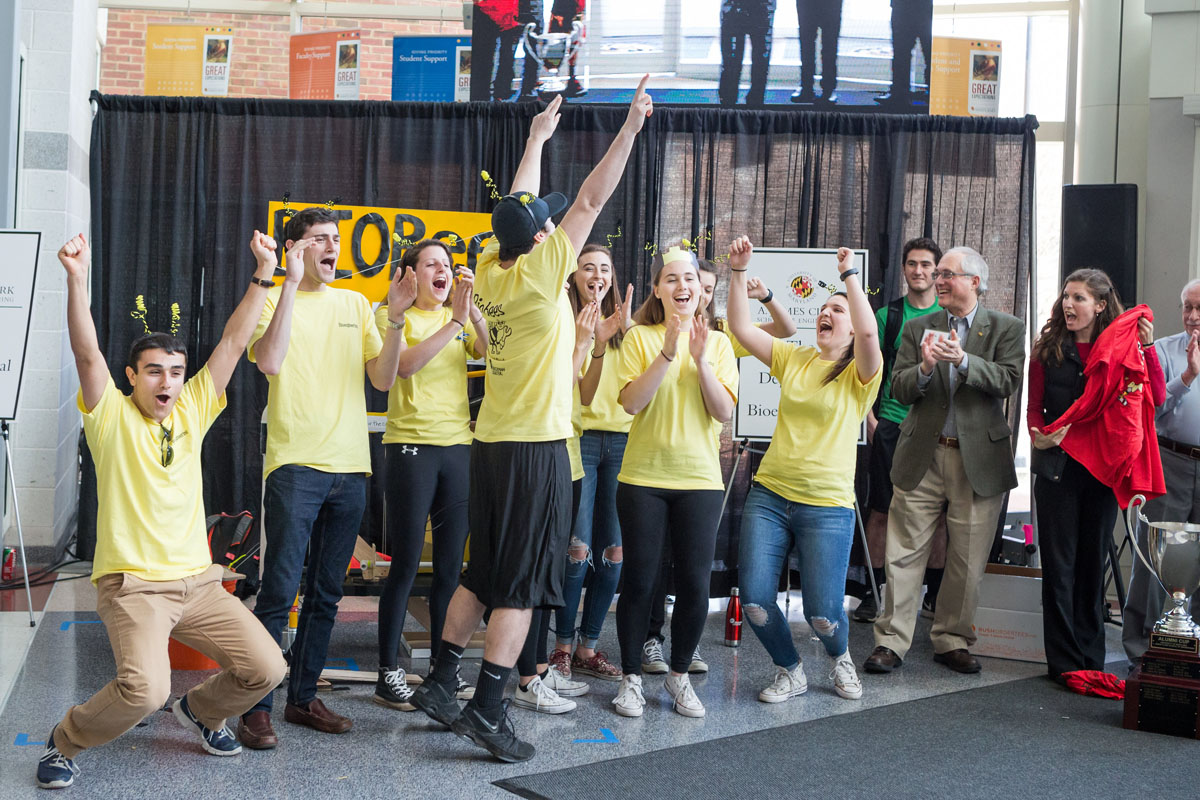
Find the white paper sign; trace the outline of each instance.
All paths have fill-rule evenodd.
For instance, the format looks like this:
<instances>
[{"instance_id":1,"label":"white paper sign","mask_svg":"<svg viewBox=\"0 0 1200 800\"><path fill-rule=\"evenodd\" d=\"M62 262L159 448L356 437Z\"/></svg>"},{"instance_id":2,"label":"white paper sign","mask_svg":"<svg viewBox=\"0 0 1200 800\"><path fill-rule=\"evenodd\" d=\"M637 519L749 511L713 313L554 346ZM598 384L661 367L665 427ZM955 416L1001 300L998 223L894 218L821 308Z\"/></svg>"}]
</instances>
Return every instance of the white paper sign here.
<instances>
[{"instance_id":1,"label":"white paper sign","mask_svg":"<svg viewBox=\"0 0 1200 800\"><path fill-rule=\"evenodd\" d=\"M28 337L41 233L28 231L0 230L0 250L7 255L0 263L0 419L15 419Z\"/></svg>"},{"instance_id":2,"label":"white paper sign","mask_svg":"<svg viewBox=\"0 0 1200 800\"><path fill-rule=\"evenodd\" d=\"M782 303L797 325L797 332L789 341L815 347L817 317L824 302L836 291L842 290L835 249L795 249L755 248L747 277L759 277ZM737 408L734 417L734 439L769 440L774 434L780 398L780 385L770 374L770 368L751 355L739 359L739 387ZM859 270L859 277L865 281L867 273L867 250L854 250L854 264ZM770 314L761 303L752 302L751 309L755 324L771 322Z\"/></svg>"}]
</instances>

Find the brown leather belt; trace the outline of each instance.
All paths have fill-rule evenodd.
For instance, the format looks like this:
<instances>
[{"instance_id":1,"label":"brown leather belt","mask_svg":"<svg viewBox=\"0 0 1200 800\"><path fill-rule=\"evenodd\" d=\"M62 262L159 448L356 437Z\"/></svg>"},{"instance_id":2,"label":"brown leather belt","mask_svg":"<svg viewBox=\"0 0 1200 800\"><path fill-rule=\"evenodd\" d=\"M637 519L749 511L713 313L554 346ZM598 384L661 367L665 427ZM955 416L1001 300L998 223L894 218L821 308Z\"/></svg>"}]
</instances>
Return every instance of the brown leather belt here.
<instances>
[{"instance_id":1,"label":"brown leather belt","mask_svg":"<svg viewBox=\"0 0 1200 800\"><path fill-rule=\"evenodd\" d=\"M1188 457L1195 460L1200 460L1200 447L1183 444L1162 436L1158 436L1158 441L1161 447Z\"/></svg>"},{"instance_id":2,"label":"brown leather belt","mask_svg":"<svg viewBox=\"0 0 1200 800\"><path fill-rule=\"evenodd\" d=\"M938 442L941 445L952 448L959 449L959 439L954 437L948 437L939 435Z\"/></svg>"}]
</instances>

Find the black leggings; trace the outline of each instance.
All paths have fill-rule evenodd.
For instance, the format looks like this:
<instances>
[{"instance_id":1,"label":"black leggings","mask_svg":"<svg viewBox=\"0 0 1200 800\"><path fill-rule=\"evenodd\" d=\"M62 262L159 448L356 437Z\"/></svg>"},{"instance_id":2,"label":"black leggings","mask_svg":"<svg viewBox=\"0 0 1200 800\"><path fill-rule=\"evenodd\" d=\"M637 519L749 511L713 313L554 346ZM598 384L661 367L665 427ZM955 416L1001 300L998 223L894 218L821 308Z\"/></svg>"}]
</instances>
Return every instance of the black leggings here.
<instances>
[{"instance_id":1,"label":"black leggings","mask_svg":"<svg viewBox=\"0 0 1200 800\"><path fill-rule=\"evenodd\" d=\"M617 505L624 546L623 586L616 611L617 629L623 673L639 675L642 648L647 636L651 607L665 551L667 547L673 563L676 601L671 624L670 668L675 673L686 673L693 653L700 640L707 615L711 571L723 492L719 490L676 490L642 487L618 482Z\"/></svg>"},{"instance_id":2,"label":"black leggings","mask_svg":"<svg viewBox=\"0 0 1200 800\"><path fill-rule=\"evenodd\" d=\"M441 446L401 444L385 445L388 506L386 515L388 552L393 558L379 604L379 666L395 666L409 598L424 546L427 517L432 521L433 580L429 598L431 649L435 654L440 643L448 604L459 582L468 527L467 521L470 445Z\"/></svg>"},{"instance_id":3,"label":"black leggings","mask_svg":"<svg viewBox=\"0 0 1200 800\"><path fill-rule=\"evenodd\" d=\"M519 677L530 677L538 675L537 664L548 663L548 651L546 642L552 614L552 610L547 608L535 608L532 613L530 625L525 642L516 664ZM572 506L571 517L572 523L578 511L581 499L582 480L574 480L572 484Z\"/></svg>"}]
</instances>

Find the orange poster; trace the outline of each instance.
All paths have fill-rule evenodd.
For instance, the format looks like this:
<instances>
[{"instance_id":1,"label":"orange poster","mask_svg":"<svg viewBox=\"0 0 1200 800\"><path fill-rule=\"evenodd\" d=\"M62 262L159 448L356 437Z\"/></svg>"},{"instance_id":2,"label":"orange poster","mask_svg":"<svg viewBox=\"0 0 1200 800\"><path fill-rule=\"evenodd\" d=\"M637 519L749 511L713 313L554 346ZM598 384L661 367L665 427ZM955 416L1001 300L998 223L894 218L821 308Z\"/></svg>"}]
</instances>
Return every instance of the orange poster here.
<instances>
[{"instance_id":1,"label":"orange poster","mask_svg":"<svg viewBox=\"0 0 1200 800\"><path fill-rule=\"evenodd\" d=\"M290 38L290 99L325 99L356 100L359 96L359 55L361 30L337 30L295 34Z\"/></svg>"},{"instance_id":2,"label":"orange poster","mask_svg":"<svg viewBox=\"0 0 1200 800\"><path fill-rule=\"evenodd\" d=\"M998 116L1001 45L1000 41L979 41L970 39L934 36L932 40L931 69L930 114L956 116Z\"/></svg>"},{"instance_id":3,"label":"orange poster","mask_svg":"<svg viewBox=\"0 0 1200 800\"><path fill-rule=\"evenodd\" d=\"M144 80L144 94L152 96L225 96L228 92L228 81L233 35L233 29L229 27L186 24L153 24L147 26Z\"/></svg>"}]
</instances>

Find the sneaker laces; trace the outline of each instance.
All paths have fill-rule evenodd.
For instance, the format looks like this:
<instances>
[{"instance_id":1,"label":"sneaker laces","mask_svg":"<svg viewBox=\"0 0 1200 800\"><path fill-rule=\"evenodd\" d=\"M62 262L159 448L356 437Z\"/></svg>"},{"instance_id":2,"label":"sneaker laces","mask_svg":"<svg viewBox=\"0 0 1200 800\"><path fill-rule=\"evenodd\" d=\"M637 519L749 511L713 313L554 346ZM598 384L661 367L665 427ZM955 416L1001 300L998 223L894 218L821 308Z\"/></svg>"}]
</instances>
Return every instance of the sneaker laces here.
<instances>
[{"instance_id":1,"label":"sneaker laces","mask_svg":"<svg viewBox=\"0 0 1200 800\"><path fill-rule=\"evenodd\" d=\"M794 678L792 672L782 667L776 666L777 672L776 678L771 688L777 691L790 693L797 686L797 682Z\"/></svg>"},{"instance_id":2,"label":"sneaker laces","mask_svg":"<svg viewBox=\"0 0 1200 800\"><path fill-rule=\"evenodd\" d=\"M38 763L45 763L52 767L69 770L73 776L80 774L80 768L76 766L73 760L68 758L60 752L56 746L52 745L45 750Z\"/></svg>"},{"instance_id":3,"label":"sneaker laces","mask_svg":"<svg viewBox=\"0 0 1200 800\"><path fill-rule=\"evenodd\" d=\"M393 670L388 670L384 672L384 682L392 692L398 695L403 696L411 693L406 681L406 675L405 670L401 668Z\"/></svg>"},{"instance_id":4,"label":"sneaker laces","mask_svg":"<svg viewBox=\"0 0 1200 800\"><path fill-rule=\"evenodd\" d=\"M835 683L843 686L860 683L852 661L847 653L837 659L831 672L829 677L833 679Z\"/></svg>"},{"instance_id":5,"label":"sneaker laces","mask_svg":"<svg viewBox=\"0 0 1200 800\"><path fill-rule=\"evenodd\" d=\"M642 682L635 680L636 676L626 676L622 681L621 687L615 702L620 705L628 705L627 695L633 694L635 699L640 703L644 704L644 688Z\"/></svg>"},{"instance_id":6,"label":"sneaker laces","mask_svg":"<svg viewBox=\"0 0 1200 800\"><path fill-rule=\"evenodd\" d=\"M685 674L679 678L677 685L678 691L674 698L676 704L683 707L698 706L700 703L688 676Z\"/></svg>"},{"instance_id":7,"label":"sneaker laces","mask_svg":"<svg viewBox=\"0 0 1200 800\"><path fill-rule=\"evenodd\" d=\"M691 661L695 662L700 661L698 662L703 662L703 658L701 657L700 652L698 646L694 650Z\"/></svg>"},{"instance_id":8,"label":"sneaker laces","mask_svg":"<svg viewBox=\"0 0 1200 800\"><path fill-rule=\"evenodd\" d=\"M516 729L509 711L512 700L511 698L506 698L501 701L500 710L501 710L498 728L498 732L504 733L515 739L519 740Z\"/></svg>"},{"instance_id":9,"label":"sneaker laces","mask_svg":"<svg viewBox=\"0 0 1200 800\"><path fill-rule=\"evenodd\" d=\"M555 690L539 677L535 677L526 687L526 691L532 692L537 698L536 705L539 709L544 704L548 706L562 701L560 697Z\"/></svg>"},{"instance_id":10,"label":"sneaker laces","mask_svg":"<svg viewBox=\"0 0 1200 800\"><path fill-rule=\"evenodd\" d=\"M645 643L643 649L643 653L647 662L659 662L664 661L662 645L657 638L652 638Z\"/></svg>"}]
</instances>

